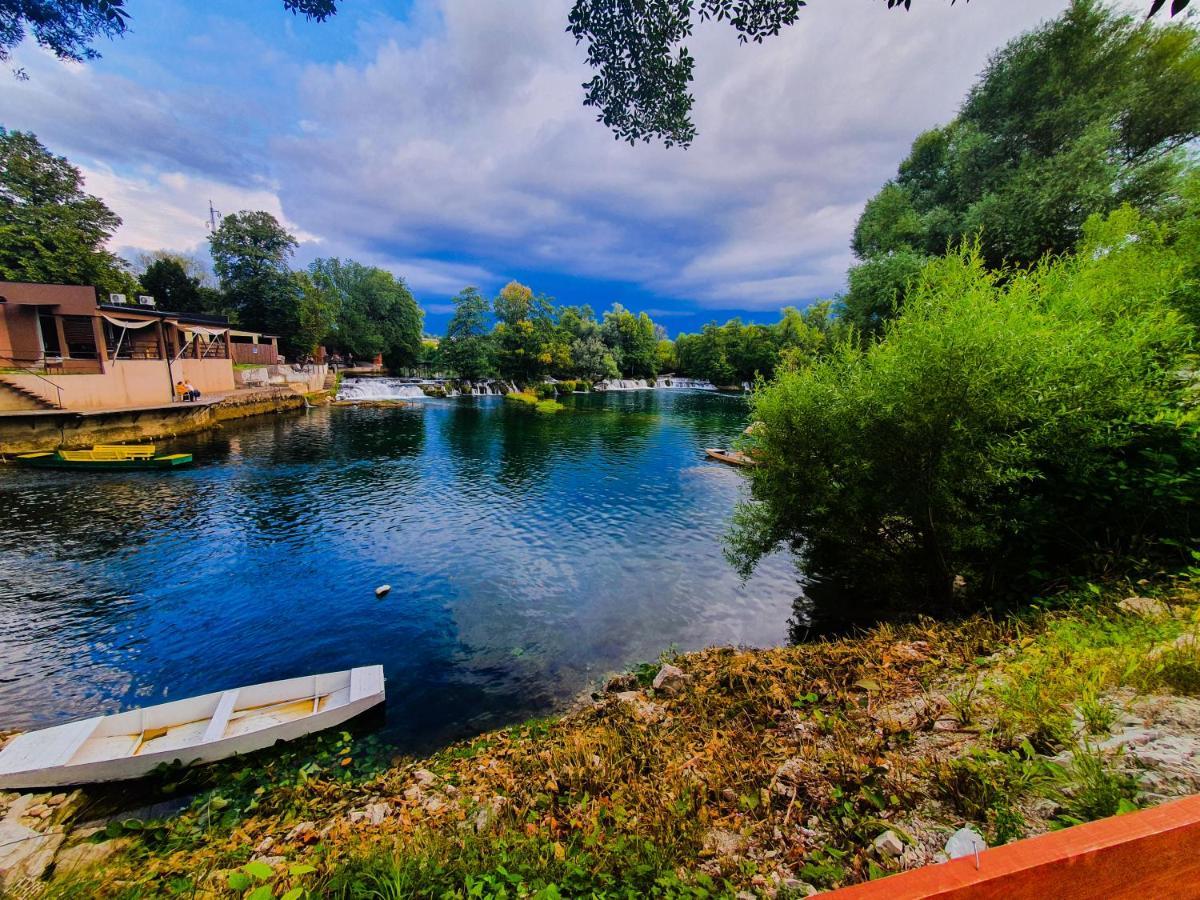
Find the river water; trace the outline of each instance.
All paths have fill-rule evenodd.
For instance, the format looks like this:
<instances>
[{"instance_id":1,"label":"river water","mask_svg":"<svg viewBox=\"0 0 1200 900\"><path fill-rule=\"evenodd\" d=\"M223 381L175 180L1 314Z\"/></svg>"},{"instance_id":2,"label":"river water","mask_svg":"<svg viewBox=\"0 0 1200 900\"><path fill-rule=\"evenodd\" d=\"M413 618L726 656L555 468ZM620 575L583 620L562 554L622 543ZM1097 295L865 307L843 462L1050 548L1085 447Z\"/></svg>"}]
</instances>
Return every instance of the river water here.
<instances>
[{"instance_id":1,"label":"river water","mask_svg":"<svg viewBox=\"0 0 1200 900\"><path fill-rule=\"evenodd\" d=\"M607 673L656 657L666 648L695 649L714 644L770 645L785 642L798 579L787 557L770 558L744 585L722 557L721 538L743 486L739 471L704 459L702 447L728 444L746 424L746 406L740 398L702 392L641 391L567 397L568 412L544 416L491 397L427 400L402 409L328 408L243 422L170 445L196 454L195 466L172 473L91 473L0 469L0 728L36 726L266 680L382 662L387 674L386 740L411 751L557 709ZM382 583L393 587L383 600L373 590Z\"/></svg>"}]
</instances>

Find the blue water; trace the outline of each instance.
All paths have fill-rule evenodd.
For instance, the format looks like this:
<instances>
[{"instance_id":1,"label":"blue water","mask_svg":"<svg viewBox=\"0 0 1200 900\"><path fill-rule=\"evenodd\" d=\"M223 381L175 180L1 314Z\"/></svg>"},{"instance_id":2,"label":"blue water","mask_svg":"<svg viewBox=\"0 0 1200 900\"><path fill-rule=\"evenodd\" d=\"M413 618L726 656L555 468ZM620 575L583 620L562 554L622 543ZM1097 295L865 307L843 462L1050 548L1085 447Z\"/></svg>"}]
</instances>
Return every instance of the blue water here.
<instances>
[{"instance_id":1,"label":"blue water","mask_svg":"<svg viewBox=\"0 0 1200 900\"><path fill-rule=\"evenodd\" d=\"M567 398L571 411L543 416L493 397L430 400L406 409L329 408L247 421L170 445L196 454L196 466L172 473L77 473L0 468L0 728L35 726L260 681L372 663L385 665L388 695L384 738L412 751L558 708L603 676L673 647L686 650L717 644L775 645L786 641L793 600L800 591L793 565L784 557L769 559L745 585L724 561L720 540L744 484L739 471L704 459L702 447L727 444L745 427L746 406L739 398L694 392L649 391ZM373 591L381 583L393 588L382 600Z\"/></svg>"}]
</instances>

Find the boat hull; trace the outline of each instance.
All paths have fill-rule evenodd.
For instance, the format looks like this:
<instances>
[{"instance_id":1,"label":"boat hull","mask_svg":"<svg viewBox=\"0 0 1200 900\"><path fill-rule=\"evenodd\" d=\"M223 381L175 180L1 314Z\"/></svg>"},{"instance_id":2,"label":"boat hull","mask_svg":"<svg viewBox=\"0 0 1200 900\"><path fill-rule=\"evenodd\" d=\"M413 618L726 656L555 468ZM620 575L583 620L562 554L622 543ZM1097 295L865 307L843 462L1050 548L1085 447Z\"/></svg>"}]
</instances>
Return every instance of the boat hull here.
<instances>
[{"instance_id":1,"label":"boat hull","mask_svg":"<svg viewBox=\"0 0 1200 900\"><path fill-rule=\"evenodd\" d=\"M759 465L759 462L743 452L734 450L728 450L717 448L706 448L705 452L707 456L718 461L731 465L743 467L755 467Z\"/></svg>"},{"instance_id":2,"label":"boat hull","mask_svg":"<svg viewBox=\"0 0 1200 900\"><path fill-rule=\"evenodd\" d=\"M174 454L146 459L106 460L72 460L63 458L56 452L24 454L15 457L19 465L38 468L67 469L85 471L170 470L191 464L193 460L192 454Z\"/></svg>"},{"instance_id":3,"label":"boat hull","mask_svg":"<svg viewBox=\"0 0 1200 900\"><path fill-rule=\"evenodd\" d=\"M354 670L347 702L281 724L183 747L122 757L48 766L23 765L24 760L34 761L41 755L42 746L66 746L69 753L75 754L87 736L97 733L108 717L97 717L18 736L0 754L0 790L47 788L135 779L149 775L160 766L176 763L190 766L210 763L270 747L280 741L290 741L345 723L385 700L382 666L369 666ZM220 702L226 692L145 709L147 713L184 703ZM132 710L121 715L128 716L142 711Z\"/></svg>"}]
</instances>

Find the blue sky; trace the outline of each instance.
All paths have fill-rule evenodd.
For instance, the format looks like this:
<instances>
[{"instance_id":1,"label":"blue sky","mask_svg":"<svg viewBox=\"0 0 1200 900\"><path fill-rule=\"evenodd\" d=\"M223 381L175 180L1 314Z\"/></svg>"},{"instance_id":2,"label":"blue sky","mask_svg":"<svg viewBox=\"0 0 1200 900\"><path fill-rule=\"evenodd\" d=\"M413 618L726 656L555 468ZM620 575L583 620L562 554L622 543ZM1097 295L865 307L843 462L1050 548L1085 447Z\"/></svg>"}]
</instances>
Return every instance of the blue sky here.
<instances>
[{"instance_id":1,"label":"blue sky","mask_svg":"<svg viewBox=\"0 0 1200 900\"><path fill-rule=\"evenodd\" d=\"M0 125L31 131L84 170L89 190L104 198L125 220L113 248L130 258L155 248L203 254L209 199L223 212L265 208L283 219L302 240L297 262L335 254L386 267L407 280L427 312L427 330L442 331L453 294L470 284L492 294L514 277L563 302L646 309L674 333L733 316L771 321L783 304L803 305L843 289L851 228L863 204L892 173L916 133L947 120L994 48L1063 8L1067 0L978 0L967 5L927 0L910 13L889 12L882 0L822 0L810 4L795 27L761 46L741 47L727 27L701 26L689 46L697 59L697 142L688 150L617 143L581 104L585 52L564 32L569 0L345 0L337 17L320 25L287 15L277 0L127 0L134 26L126 38L99 46L104 58L81 66L61 63L27 42L14 56L31 78L0 82Z\"/></svg>"}]
</instances>

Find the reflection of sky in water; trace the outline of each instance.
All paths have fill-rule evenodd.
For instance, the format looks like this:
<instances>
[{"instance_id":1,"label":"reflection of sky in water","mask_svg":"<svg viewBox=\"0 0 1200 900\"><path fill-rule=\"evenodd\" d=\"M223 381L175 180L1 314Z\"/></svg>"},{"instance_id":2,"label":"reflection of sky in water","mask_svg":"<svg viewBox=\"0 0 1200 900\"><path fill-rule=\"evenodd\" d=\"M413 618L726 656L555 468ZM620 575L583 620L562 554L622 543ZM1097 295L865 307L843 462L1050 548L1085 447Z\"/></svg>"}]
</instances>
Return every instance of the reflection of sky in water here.
<instances>
[{"instance_id":1,"label":"reflection of sky in water","mask_svg":"<svg viewBox=\"0 0 1200 900\"><path fill-rule=\"evenodd\" d=\"M0 727L46 724L89 713L309 672L382 662L388 672L388 738L410 748L549 710L606 673L651 657L673 644L684 650L716 643L772 644L784 641L797 583L789 560L772 557L744 586L722 557L720 540L742 485L737 471L702 460L701 447L728 443L744 427L745 405L733 398L689 393L644 392L571 398L576 410L550 417L508 407L498 398L429 401L416 409L322 409L298 416L255 420L173 445L196 452L197 466L174 473L74 474L4 469L0 478ZM393 592L377 601L372 589L385 582Z\"/></svg>"}]
</instances>

